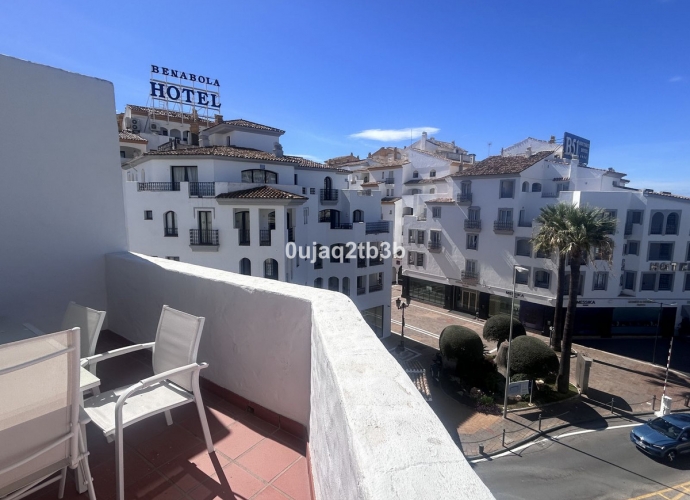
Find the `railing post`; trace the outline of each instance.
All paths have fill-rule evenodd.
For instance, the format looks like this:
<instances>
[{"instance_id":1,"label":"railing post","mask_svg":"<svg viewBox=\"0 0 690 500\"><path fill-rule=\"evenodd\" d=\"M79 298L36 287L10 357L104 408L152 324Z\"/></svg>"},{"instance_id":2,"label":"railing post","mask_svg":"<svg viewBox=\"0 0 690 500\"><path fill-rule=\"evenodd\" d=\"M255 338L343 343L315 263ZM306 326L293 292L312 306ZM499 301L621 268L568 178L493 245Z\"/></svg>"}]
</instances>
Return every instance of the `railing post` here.
<instances>
[{"instance_id":1,"label":"railing post","mask_svg":"<svg viewBox=\"0 0 690 500\"><path fill-rule=\"evenodd\" d=\"M542 423L542 413L539 413L538 420L538 430L541 431Z\"/></svg>"},{"instance_id":2,"label":"railing post","mask_svg":"<svg viewBox=\"0 0 690 500\"><path fill-rule=\"evenodd\" d=\"M610 404L610 410L612 414L614 413L613 408L614 402L614 398L612 398Z\"/></svg>"},{"instance_id":3,"label":"railing post","mask_svg":"<svg viewBox=\"0 0 690 500\"><path fill-rule=\"evenodd\" d=\"M652 402L652 409L653 413L655 411L656 401L656 395L653 395Z\"/></svg>"},{"instance_id":4,"label":"railing post","mask_svg":"<svg viewBox=\"0 0 690 500\"><path fill-rule=\"evenodd\" d=\"M502 447L505 447L505 437L506 431L504 427L502 434Z\"/></svg>"}]
</instances>

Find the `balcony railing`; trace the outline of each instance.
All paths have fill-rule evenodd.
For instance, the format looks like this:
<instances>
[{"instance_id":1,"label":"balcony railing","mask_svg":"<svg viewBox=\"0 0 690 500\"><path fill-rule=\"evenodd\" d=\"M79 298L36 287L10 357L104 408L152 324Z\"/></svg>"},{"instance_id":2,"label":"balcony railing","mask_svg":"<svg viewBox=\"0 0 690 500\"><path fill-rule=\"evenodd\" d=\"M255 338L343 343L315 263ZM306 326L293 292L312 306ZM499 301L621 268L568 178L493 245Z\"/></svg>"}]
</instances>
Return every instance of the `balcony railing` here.
<instances>
[{"instance_id":1,"label":"balcony railing","mask_svg":"<svg viewBox=\"0 0 690 500\"><path fill-rule=\"evenodd\" d=\"M461 280L470 283L474 283L478 282L479 278L479 272L477 271L471 271L465 270L461 272Z\"/></svg>"},{"instance_id":2,"label":"balcony railing","mask_svg":"<svg viewBox=\"0 0 690 500\"><path fill-rule=\"evenodd\" d=\"M178 235L178 228L176 227L169 227L171 228L166 227L164 230L164 236L169 237L177 237Z\"/></svg>"},{"instance_id":3,"label":"balcony railing","mask_svg":"<svg viewBox=\"0 0 690 500\"><path fill-rule=\"evenodd\" d=\"M137 188L138 191L180 191L180 182L139 182Z\"/></svg>"},{"instance_id":4,"label":"balcony railing","mask_svg":"<svg viewBox=\"0 0 690 500\"><path fill-rule=\"evenodd\" d=\"M373 284L369 286L369 293L370 293L382 290L383 289L383 285L381 284Z\"/></svg>"},{"instance_id":5,"label":"balcony railing","mask_svg":"<svg viewBox=\"0 0 690 500\"><path fill-rule=\"evenodd\" d=\"M218 230L210 230L190 229L190 245L197 246L219 246L219 239Z\"/></svg>"},{"instance_id":6,"label":"balcony railing","mask_svg":"<svg viewBox=\"0 0 690 500\"><path fill-rule=\"evenodd\" d=\"M532 221L530 220L522 220L522 219L518 221L518 227L532 227Z\"/></svg>"},{"instance_id":7,"label":"balcony railing","mask_svg":"<svg viewBox=\"0 0 690 500\"><path fill-rule=\"evenodd\" d=\"M238 229L238 244L241 246L249 246L250 244L250 230L246 229Z\"/></svg>"},{"instance_id":8,"label":"balcony railing","mask_svg":"<svg viewBox=\"0 0 690 500\"><path fill-rule=\"evenodd\" d=\"M627 223L625 224L624 235L627 236L628 236L632 234L633 230L633 224L631 223Z\"/></svg>"},{"instance_id":9,"label":"balcony railing","mask_svg":"<svg viewBox=\"0 0 690 500\"><path fill-rule=\"evenodd\" d=\"M358 196L372 196L372 190L370 189L365 189L357 191Z\"/></svg>"},{"instance_id":10,"label":"balcony railing","mask_svg":"<svg viewBox=\"0 0 690 500\"><path fill-rule=\"evenodd\" d=\"M260 230L260 246L271 246L271 230Z\"/></svg>"},{"instance_id":11,"label":"balcony railing","mask_svg":"<svg viewBox=\"0 0 690 500\"><path fill-rule=\"evenodd\" d=\"M189 197L215 197L215 182L189 182Z\"/></svg>"},{"instance_id":12,"label":"balcony railing","mask_svg":"<svg viewBox=\"0 0 690 500\"><path fill-rule=\"evenodd\" d=\"M394 177L386 177L384 181L386 185L393 185L395 182Z\"/></svg>"},{"instance_id":13,"label":"balcony railing","mask_svg":"<svg viewBox=\"0 0 690 500\"><path fill-rule=\"evenodd\" d=\"M322 204L337 203L338 201L338 195L339 189L320 189L320 201Z\"/></svg>"},{"instance_id":14,"label":"balcony railing","mask_svg":"<svg viewBox=\"0 0 690 500\"><path fill-rule=\"evenodd\" d=\"M559 194L558 193L550 192L546 192L542 191L541 196L543 198L558 198Z\"/></svg>"},{"instance_id":15,"label":"balcony railing","mask_svg":"<svg viewBox=\"0 0 690 500\"><path fill-rule=\"evenodd\" d=\"M431 251L440 251L442 247L441 242L439 241L429 241L428 244L428 249Z\"/></svg>"},{"instance_id":16,"label":"balcony railing","mask_svg":"<svg viewBox=\"0 0 690 500\"><path fill-rule=\"evenodd\" d=\"M480 231L481 229L481 220L472 220L466 219L464 222L464 229L467 230L473 230Z\"/></svg>"},{"instance_id":17,"label":"balcony railing","mask_svg":"<svg viewBox=\"0 0 690 500\"><path fill-rule=\"evenodd\" d=\"M338 224L334 224L330 227L333 229L347 229L351 230L353 228L353 224L351 223L340 223Z\"/></svg>"},{"instance_id":18,"label":"balcony railing","mask_svg":"<svg viewBox=\"0 0 690 500\"><path fill-rule=\"evenodd\" d=\"M389 233L389 221L380 221L376 222L366 222L366 234Z\"/></svg>"},{"instance_id":19,"label":"balcony railing","mask_svg":"<svg viewBox=\"0 0 690 500\"><path fill-rule=\"evenodd\" d=\"M513 222L511 221L494 221L494 231L499 232L513 232Z\"/></svg>"},{"instance_id":20,"label":"balcony railing","mask_svg":"<svg viewBox=\"0 0 690 500\"><path fill-rule=\"evenodd\" d=\"M466 203L471 204L472 202L472 193L459 193L456 198L458 203L462 204Z\"/></svg>"},{"instance_id":21,"label":"balcony railing","mask_svg":"<svg viewBox=\"0 0 690 500\"><path fill-rule=\"evenodd\" d=\"M362 295L366 293L366 287L357 287L357 295Z\"/></svg>"},{"instance_id":22,"label":"balcony railing","mask_svg":"<svg viewBox=\"0 0 690 500\"><path fill-rule=\"evenodd\" d=\"M295 242L295 228L288 228L288 242Z\"/></svg>"}]
</instances>

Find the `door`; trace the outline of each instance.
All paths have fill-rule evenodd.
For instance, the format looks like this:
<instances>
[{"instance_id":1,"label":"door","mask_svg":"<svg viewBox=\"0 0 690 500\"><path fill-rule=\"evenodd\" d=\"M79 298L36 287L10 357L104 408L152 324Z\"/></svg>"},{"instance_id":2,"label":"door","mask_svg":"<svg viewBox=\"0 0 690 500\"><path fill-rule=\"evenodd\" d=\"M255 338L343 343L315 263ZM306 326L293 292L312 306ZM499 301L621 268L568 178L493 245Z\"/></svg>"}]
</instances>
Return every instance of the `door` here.
<instances>
[{"instance_id":1,"label":"door","mask_svg":"<svg viewBox=\"0 0 690 500\"><path fill-rule=\"evenodd\" d=\"M199 239L201 244L211 244L212 238L211 239L212 227L212 211L198 211L199 235Z\"/></svg>"},{"instance_id":2,"label":"door","mask_svg":"<svg viewBox=\"0 0 690 500\"><path fill-rule=\"evenodd\" d=\"M330 210L330 214L331 228L339 228L340 226L340 211L338 210Z\"/></svg>"},{"instance_id":3,"label":"door","mask_svg":"<svg viewBox=\"0 0 690 500\"><path fill-rule=\"evenodd\" d=\"M459 302L457 305L459 309L474 313L478 310L478 292L472 291L473 290L462 289L459 298Z\"/></svg>"},{"instance_id":4,"label":"door","mask_svg":"<svg viewBox=\"0 0 690 500\"><path fill-rule=\"evenodd\" d=\"M512 222L512 210L510 209L503 209L499 210L499 222L504 223L508 223Z\"/></svg>"}]
</instances>

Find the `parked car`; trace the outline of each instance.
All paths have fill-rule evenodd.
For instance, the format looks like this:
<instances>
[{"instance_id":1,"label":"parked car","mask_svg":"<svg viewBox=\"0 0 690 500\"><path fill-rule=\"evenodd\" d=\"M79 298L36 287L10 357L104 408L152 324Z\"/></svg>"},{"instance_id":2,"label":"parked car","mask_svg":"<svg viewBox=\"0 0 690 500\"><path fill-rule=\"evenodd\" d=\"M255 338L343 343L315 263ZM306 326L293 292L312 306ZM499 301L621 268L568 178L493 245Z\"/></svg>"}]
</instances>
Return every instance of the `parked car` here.
<instances>
[{"instance_id":1,"label":"parked car","mask_svg":"<svg viewBox=\"0 0 690 500\"><path fill-rule=\"evenodd\" d=\"M690 453L690 413L675 413L652 419L642 425L634 428L630 433L630 439L639 449L652 456L672 462L681 454Z\"/></svg>"}]
</instances>

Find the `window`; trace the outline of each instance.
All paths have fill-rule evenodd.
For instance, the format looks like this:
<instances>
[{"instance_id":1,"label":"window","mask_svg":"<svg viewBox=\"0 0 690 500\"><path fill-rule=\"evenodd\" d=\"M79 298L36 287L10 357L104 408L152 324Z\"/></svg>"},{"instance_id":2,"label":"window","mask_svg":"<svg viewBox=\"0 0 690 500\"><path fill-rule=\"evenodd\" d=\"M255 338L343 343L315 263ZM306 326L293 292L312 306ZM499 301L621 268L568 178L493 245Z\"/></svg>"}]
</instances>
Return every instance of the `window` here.
<instances>
[{"instance_id":1,"label":"window","mask_svg":"<svg viewBox=\"0 0 690 500\"><path fill-rule=\"evenodd\" d=\"M677 213L671 212L667 217L665 234L670 235L678 235L678 222L679 218Z\"/></svg>"},{"instance_id":2,"label":"window","mask_svg":"<svg viewBox=\"0 0 690 500\"><path fill-rule=\"evenodd\" d=\"M323 279L319 277L314 280L314 288L323 288Z\"/></svg>"},{"instance_id":3,"label":"window","mask_svg":"<svg viewBox=\"0 0 690 500\"><path fill-rule=\"evenodd\" d=\"M435 194L435 188L430 188L429 193L430 194Z\"/></svg>"},{"instance_id":4,"label":"window","mask_svg":"<svg viewBox=\"0 0 690 500\"><path fill-rule=\"evenodd\" d=\"M570 273L566 273L562 285L562 293L567 296L570 290ZM579 281L577 293L578 297L583 295L585 278L585 273L580 272Z\"/></svg>"},{"instance_id":5,"label":"window","mask_svg":"<svg viewBox=\"0 0 690 500\"><path fill-rule=\"evenodd\" d=\"M425 231L421 230L418 230L417 233L417 243L420 244L424 244L425 240Z\"/></svg>"},{"instance_id":6,"label":"window","mask_svg":"<svg viewBox=\"0 0 690 500\"><path fill-rule=\"evenodd\" d=\"M500 189L499 198L514 198L514 180L500 180Z\"/></svg>"},{"instance_id":7,"label":"window","mask_svg":"<svg viewBox=\"0 0 690 500\"><path fill-rule=\"evenodd\" d=\"M539 270L535 270L534 279L534 287L548 289L550 284L550 272L542 269L537 269Z\"/></svg>"},{"instance_id":8,"label":"window","mask_svg":"<svg viewBox=\"0 0 690 500\"><path fill-rule=\"evenodd\" d=\"M164 136L168 136L168 132L167 128L163 127L159 127L159 131L160 135Z\"/></svg>"},{"instance_id":9,"label":"window","mask_svg":"<svg viewBox=\"0 0 690 500\"><path fill-rule=\"evenodd\" d=\"M629 241L627 244L626 254L629 255L639 255L639 242L637 241Z\"/></svg>"},{"instance_id":10,"label":"window","mask_svg":"<svg viewBox=\"0 0 690 500\"><path fill-rule=\"evenodd\" d=\"M608 272L595 272L593 276L593 290L606 290L607 288Z\"/></svg>"},{"instance_id":11,"label":"window","mask_svg":"<svg viewBox=\"0 0 690 500\"><path fill-rule=\"evenodd\" d=\"M318 222L321 223L330 223L331 221L331 210L329 209L325 209L320 211L319 212L318 216L319 214Z\"/></svg>"},{"instance_id":12,"label":"window","mask_svg":"<svg viewBox=\"0 0 690 500\"><path fill-rule=\"evenodd\" d=\"M415 243L416 239L415 230L411 229L409 229L408 232L408 242L411 243Z\"/></svg>"},{"instance_id":13,"label":"window","mask_svg":"<svg viewBox=\"0 0 690 500\"><path fill-rule=\"evenodd\" d=\"M649 245L648 261L671 261L673 257L674 243L653 243L652 241Z\"/></svg>"},{"instance_id":14,"label":"window","mask_svg":"<svg viewBox=\"0 0 690 500\"><path fill-rule=\"evenodd\" d=\"M477 261L475 260L466 260L465 263L465 272L466 274L471 276L475 276L478 274L477 271L478 266L477 265Z\"/></svg>"},{"instance_id":15,"label":"window","mask_svg":"<svg viewBox=\"0 0 690 500\"><path fill-rule=\"evenodd\" d=\"M673 288L673 274L669 273L660 273L658 281L658 291L671 291Z\"/></svg>"},{"instance_id":16,"label":"window","mask_svg":"<svg viewBox=\"0 0 690 500\"><path fill-rule=\"evenodd\" d=\"M336 277L330 277L328 281L328 289L331 291L339 291L339 279Z\"/></svg>"},{"instance_id":17,"label":"window","mask_svg":"<svg viewBox=\"0 0 690 500\"><path fill-rule=\"evenodd\" d=\"M605 209L603 215L605 219L614 220L614 222L617 218L617 210L613 209ZM614 234L615 232L615 228L614 228L612 233L608 233L610 234Z\"/></svg>"},{"instance_id":18,"label":"window","mask_svg":"<svg viewBox=\"0 0 690 500\"><path fill-rule=\"evenodd\" d=\"M624 289L629 290L634 290L635 288L636 274L637 273L628 271L629 272L625 272L624 279L624 283L623 285Z\"/></svg>"},{"instance_id":19,"label":"window","mask_svg":"<svg viewBox=\"0 0 690 500\"><path fill-rule=\"evenodd\" d=\"M305 225L308 224L309 212L309 207L304 207L303 210L304 223Z\"/></svg>"},{"instance_id":20,"label":"window","mask_svg":"<svg viewBox=\"0 0 690 500\"><path fill-rule=\"evenodd\" d=\"M306 195L307 191L306 187L302 187L302 194L305 195Z\"/></svg>"},{"instance_id":21,"label":"window","mask_svg":"<svg viewBox=\"0 0 690 500\"><path fill-rule=\"evenodd\" d=\"M657 212L652 215L651 219L650 228L650 234L662 234L663 228L664 218L663 213Z\"/></svg>"},{"instance_id":22,"label":"window","mask_svg":"<svg viewBox=\"0 0 690 500\"><path fill-rule=\"evenodd\" d=\"M468 211L468 220L473 221L479 221L480 219L480 209L478 208L469 208Z\"/></svg>"},{"instance_id":23,"label":"window","mask_svg":"<svg viewBox=\"0 0 690 500\"><path fill-rule=\"evenodd\" d=\"M595 246L594 251L594 260L609 260L610 256L610 251L607 249L600 248Z\"/></svg>"},{"instance_id":24,"label":"window","mask_svg":"<svg viewBox=\"0 0 690 500\"><path fill-rule=\"evenodd\" d=\"M144 219L147 220L153 220L152 210L145 210Z\"/></svg>"},{"instance_id":25,"label":"window","mask_svg":"<svg viewBox=\"0 0 690 500\"><path fill-rule=\"evenodd\" d=\"M408 255L408 265L413 265L415 262L415 252L409 252Z\"/></svg>"},{"instance_id":26,"label":"window","mask_svg":"<svg viewBox=\"0 0 690 500\"><path fill-rule=\"evenodd\" d=\"M353 212L353 223L358 223L363 222L363 211L361 210L356 210L354 211Z\"/></svg>"},{"instance_id":27,"label":"window","mask_svg":"<svg viewBox=\"0 0 690 500\"><path fill-rule=\"evenodd\" d=\"M476 234L467 234L466 237L466 247L467 249L478 250L478 235Z\"/></svg>"},{"instance_id":28,"label":"window","mask_svg":"<svg viewBox=\"0 0 690 500\"><path fill-rule=\"evenodd\" d=\"M529 239L516 239L516 248L515 255L519 256L523 256L530 257L531 255L531 244Z\"/></svg>"},{"instance_id":29,"label":"window","mask_svg":"<svg viewBox=\"0 0 690 500\"><path fill-rule=\"evenodd\" d=\"M528 281L530 272L528 267L528 269L521 271L517 270L516 273L515 279L516 284L524 285L528 285Z\"/></svg>"},{"instance_id":30,"label":"window","mask_svg":"<svg viewBox=\"0 0 690 500\"><path fill-rule=\"evenodd\" d=\"M172 237L178 237L178 230L177 226L176 215L174 211L169 211L165 213L164 220L164 234L167 238L168 236Z\"/></svg>"},{"instance_id":31,"label":"window","mask_svg":"<svg viewBox=\"0 0 690 500\"><path fill-rule=\"evenodd\" d=\"M440 248L441 240L441 231L439 230L430 230L430 242L434 248Z\"/></svg>"},{"instance_id":32,"label":"window","mask_svg":"<svg viewBox=\"0 0 690 500\"><path fill-rule=\"evenodd\" d=\"M653 291L655 288L656 277L656 273L642 273L642 276L640 290L643 291Z\"/></svg>"},{"instance_id":33,"label":"window","mask_svg":"<svg viewBox=\"0 0 690 500\"><path fill-rule=\"evenodd\" d=\"M309 192L310 192L311 195L315 195L316 193L316 188L310 188Z\"/></svg>"},{"instance_id":34,"label":"window","mask_svg":"<svg viewBox=\"0 0 690 500\"><path fill-rule=\"evenodd\" d=\"M242 182L246 183L277 184L277 174L271 171L260 169L251 169L242 171Z\"/></svg>"},{"instance_id":35,"label":"window","mask_svg":"<svg viewBox=\"0 0 690 500\"><path fill-rule=\"evenodd\" d=\"M417 253L416 256L416 265L419 266L423 266L424 264L424 254L422 253Z\"/></svg>"},{"instance_id":36,"label":"window","mask_svg":"<svg viewBox=\"0 0 690 500\"><path fill-rule=\"evenodd\" d=\"M541 249L536 252L536 258L550 258L550 252L546 250L542 249Z\"/></svg>"},{"instance_id":37,"label":"window","mask_svg":"<svg viewBox=\"0 0 690 500\"><path fill-rule=\"evenodd\" d=\"M421 189L416 189L416 188L414 189L410 189L409 194L414 195L421 194Z\"/></svg>"},{"instance_id":38,"label":"window","mask_svg":"<svg viewBox=\"0 0 690 500\"><path fill-rule=\"evenodd\" d=\"M327 190L331 190L332 188L332 179L329 177L325 177L324 182L324 189Z\"/></svg>"},{"instance_id":39,"label":"window","mask_svg":"<svg viewBox=\"0 0 690 500\"><path fill-rule=\"evenodd\" d=\"M366 276L358 276L357 279L357 295L361 295L366 293Z\"/></svg>"},{"instance_id":40,"label":"window","mask_svg":"<svg viewBox=\"0 0 690 500\"><path fill-rule=\"evenodd\" d=\"M568 191L569 187L569 183L567 182L563 183L557 183L557 193L559 193L562 191Z\"/></svg>"},{"instance_id":41,"label":"window","mask_svg":"<svg viewBox=\"0 0 690 500\"><path fill-rule=\"evenodd\" d=\"M522 184L522 192L528 192L529 190L529 183L526 181L525 180Z\"/></svg>"},{"instance_id":42,"label":"window","mask_svg":"<svg viewBox=\"0 0 690 500\"><path fill-rule=\"evenodd\" d=\"M441 216L441 207L432 207L432 218L440 218Z\"/></svg>"},{"instance_id":43,"label":"window","mask_svg":"<svg viewBox=\"0 0 690 500\"><path fill-rule=\"evenodd\" d=\"M690 291L690 273L686 273L685 275L684 290L685 291Z\"/></svg>"},{"instance_id":44,"label":"window","mask_svg":"<svg viewBox=\"0 0 690 500\"><path fill-rule=\"evenodd\" d=\"M350 295L350 278L348 277L344 277L342 281L342 293L348 296Z\"/></svg>"},{"instance_id":45,"label":"window","mask_svg":"<svg viewBox=\"0 0 690 500\"><path fill-rule=\"evenodd\" d=\"M512 209L499 209L498 216L498 222L505 223L512 223Z\"/></svg>"},{"instance_id":46,"label":"window","mask_svg":"<svg viewBox=\"0 0 690 500\"><path fill-rule=\"evenodd\" d=\"M240 270L240 274L245 275L251 275L251 262L248 258L244 258L240 260L240 264L239 268Z\"/></svg>"},{"instance_id":47,"label":"window","mask_svg":"<svg viewBox=\"0 0 690 500\"><path fill-rule=\"evenodd\" d=\"M418 171L414 171L412 175L412 178L416 179L420 176L419 175Z\"/></svg>"},{"instance_id":48,"label":"window","mask_svg":"<svg viewBox=\"0 0 690 500\"><path fill-rule=\"evenodd\" d=\"M534 183L533 182L531 191L534 192L541 192L542 190L542 185L539 183Z\"/></svg>"},{"instance_id":49,"label":"window","mask_svg":"<svg viewBox=\"0 0 690 500\"><path fill-rule=\"evenodd\" d=\"M264 277L270 279L278 280L278 264L276 260L268 258L264 262Z\"/></svg>"},{"instance_id":50,"label":"window","mask_svg":"<svg viewBox=\"0 0 690 500\"><path fill-rule=\"evenodd\" d=\"M436 176L436 171L432 169L429 174L430 179L431 178L435 178Z\"/></svg>"},{"instance_id":51,"label":"window","mask_svg":"<svg viewBox=\"0 0 690 500\"><path fill-rule=\"evenodd\" d=\"M315 257L314 265L314 269L322 269L323 267L323 260L321 256L321 248L323 248L323 246L319 244L318 244L313 248L315 248L315 252L314 259Z\"/></svg>"},{"instance_id":52,"label":"window","mask_svg":"<svg viewBox=\"0 0 690 500\"><path fill-rule=\"evenodd\" d=\"M630 212L631 216L631 223L634 224L640 224L642 223L642 219L643 211L632 211Z\"/></svg>"},{"instance_id":53,"label":"window","mask_svg":"<svg viewBox=\"0 0 690 500\"><path fill-rule=\"evenodd\" d=\"M346 259L345 257L348 251L347 247L343 243L339 243L331 245L330 250L330 263L348 263L350 259Z\"/></svg>"},{"instance_id":54,"label":"window","mask_svg":"<svg viewBox=\"0 0 690 500\"><path fill-rule=\"evenodd\" d=\"M464 195L470 195L471 193L471 181L462 181L461 184L461 194Z\"/></svg>"},{"instance_id":55,"label":"window","mask_svg":"<svg viewBox=\"0 0 690 500\"><path fill-rule=\"evenodd\" d=\"M125 153L126 152L121 150L120 153L120 158L126 158Z\"/></svg>"}]
</instances>

